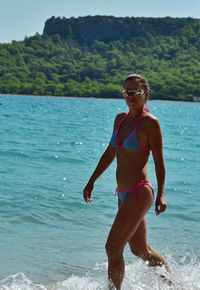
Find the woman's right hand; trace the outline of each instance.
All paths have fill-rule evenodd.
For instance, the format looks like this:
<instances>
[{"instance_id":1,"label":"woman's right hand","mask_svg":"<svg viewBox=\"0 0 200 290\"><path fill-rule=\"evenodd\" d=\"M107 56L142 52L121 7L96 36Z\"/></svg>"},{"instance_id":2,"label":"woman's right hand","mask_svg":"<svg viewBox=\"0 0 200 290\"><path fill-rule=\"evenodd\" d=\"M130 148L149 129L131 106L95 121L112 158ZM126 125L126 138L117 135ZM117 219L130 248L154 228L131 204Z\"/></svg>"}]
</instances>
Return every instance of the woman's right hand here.
<instances>
[{"instance_id":1,"label":"woman's right hand","mask_svg":"<svg viewBox=\"0 0 200 290\"><path fill-rule=\"evenodd\" d=\"M91 195L92 191L94 187L94 184L90 182L88 182L88 183L84 189L83 192L83 196L86 203L91 202L92 202Z\"/></svg>"}]
</instances>

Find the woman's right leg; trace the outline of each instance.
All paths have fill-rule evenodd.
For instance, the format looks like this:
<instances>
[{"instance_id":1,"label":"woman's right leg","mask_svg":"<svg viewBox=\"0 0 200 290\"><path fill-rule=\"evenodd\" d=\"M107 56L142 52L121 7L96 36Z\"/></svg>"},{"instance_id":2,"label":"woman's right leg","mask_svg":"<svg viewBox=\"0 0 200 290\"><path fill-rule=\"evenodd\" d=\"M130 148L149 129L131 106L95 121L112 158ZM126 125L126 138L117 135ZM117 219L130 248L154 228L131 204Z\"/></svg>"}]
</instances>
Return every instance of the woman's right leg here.
<instances>
[{"instance_id":1,"label":"woman's right leg","mask_svg":"<svg viewBox=\"0 0 200 290\"><path fill-rule=\"evenodd\" d=\"M124 275L124 269L123 250L125 245L131 238L135 233L137 229L153 202L153 197L151 189L147 186L142 186L139 201L136 201L136 198L133 197L133 192L129 191L123 203L119 209L116 217L110 232L108 238L106 245L106 250L108 258L108 277L112 282L114 286L117 290L121 289L121 285Z\"/></svg>"}]
</instances>

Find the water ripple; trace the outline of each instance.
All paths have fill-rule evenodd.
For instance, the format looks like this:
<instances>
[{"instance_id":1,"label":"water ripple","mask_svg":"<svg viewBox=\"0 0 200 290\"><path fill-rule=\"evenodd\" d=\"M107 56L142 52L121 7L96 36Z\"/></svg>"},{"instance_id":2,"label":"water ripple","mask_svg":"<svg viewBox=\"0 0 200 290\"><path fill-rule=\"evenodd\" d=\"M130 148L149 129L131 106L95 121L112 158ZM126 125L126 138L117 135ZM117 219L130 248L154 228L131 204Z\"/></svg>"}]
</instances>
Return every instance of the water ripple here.
<instances>
[{"instance_id":1,"label":"water ripple","mask_svg":"<svg viewBox=\"0 0 200 290\"><path fill-rule=\"evenodd\" d=\"M0 156L0 166L1 180L0 184L1 246L1 260L3 265L0 269L1 277L7 277L11 273L24 272L34 276L33 282L41 279L63 281L63 272L70 270L61 265L73 265L70 272L80 274L80 268L87 269L90 265L105 259L104 245L117 210L117 200L114 196L115 180L115 161L96 183L93 193L93 204L85 204L82 197L82 191L97 163L109 142L116 113L127 110L123 100L109 100L54 98L14 97L4 97L4 112L0 115L1 131ZM179 269L177 276L184 271L183 280L188 289L193 289L190 283L186 279L189 272L192 278L191 269L197 274L197 269L191 265L185 269L181 267L179 262L188 250L188 256L192 258L192 250L199 258L199 214L199 163L200 157L199 146L199 104L159 102L150 103L151 111L160 121L163 133L165 159L167 171L166 180L166 196L168 204L167 212L156 217L153 206L148 216L150 242L160 251L166 251L174 254L174 261L178 263L174 269ZM147 276L140 266L129 266L128 277L133 284L135 278L138 282L138 289L142 287L142 282L147 288L151 280L157 283L149 272ZM31 285L30 289L36 287L22 275L16 276L13 281L13 276L0 285L16 287L18 279L20 285ZM85 281L89 283L88 276L66 280L62 285L64 289L71 285L80 285ZM151 158L149 174L156 191L155 172ZM134 270L139 268L145 277L145 281L130 273L141 273ZM130 285L127 279L126 284L128 290ZM70 289L81 289L75 286ZM198 279L193 278L197 285ZM176 114L180 111L181 115Z\"/></svg>"}]
</instances>

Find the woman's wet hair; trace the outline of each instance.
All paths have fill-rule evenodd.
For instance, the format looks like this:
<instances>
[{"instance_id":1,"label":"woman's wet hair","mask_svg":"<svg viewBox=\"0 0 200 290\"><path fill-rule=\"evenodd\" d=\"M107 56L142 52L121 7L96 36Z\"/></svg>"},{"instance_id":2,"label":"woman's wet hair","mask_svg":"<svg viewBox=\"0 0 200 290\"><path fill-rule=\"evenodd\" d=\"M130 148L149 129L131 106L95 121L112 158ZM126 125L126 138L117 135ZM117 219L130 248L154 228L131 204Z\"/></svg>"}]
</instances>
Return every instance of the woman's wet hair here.
<instances>
[{"instance_id":1,"label":"woman's wet hair","mask_svg":"<svg viewBox=\"0 0 200 290\"><path fill-rule=\"evenodd\" d=\"M139 82L142 86L145 91L151 90L150 89L149 84L147 80L143 75L139 74L131 74L129 75L128 75L125 79L123 83L123 87L125 87L125 85L126 81L131 80L138 80Z\"/></svg>"}]
</instances>

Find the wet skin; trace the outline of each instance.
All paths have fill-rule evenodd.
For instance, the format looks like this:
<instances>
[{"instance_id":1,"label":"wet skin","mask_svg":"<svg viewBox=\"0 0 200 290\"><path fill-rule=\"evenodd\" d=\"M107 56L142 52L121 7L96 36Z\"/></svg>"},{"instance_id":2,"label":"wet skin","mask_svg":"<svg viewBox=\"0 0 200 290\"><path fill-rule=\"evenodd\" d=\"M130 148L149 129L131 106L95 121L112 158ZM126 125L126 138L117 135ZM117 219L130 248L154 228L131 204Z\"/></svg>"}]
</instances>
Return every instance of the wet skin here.
<instances>
[{"instance_id":1,"label":"wet skin","mask_svg":"<svg viewBox=\"0 0 200 290\"><path fill-rule=\"evenodd\" d=\"M152 205L154 200L153 194L151 188L147 186L141 186L138 202L133 196L133 191L129 191L123 203L119 200L119 209L110 231L106 245L106 250L108 258L108 275L110 282L110 289L121 289L121 285L124 277L124 268L123 249L128 242L132 253L146 261L148 261L150 266L165 265L169 272L168 264L159 253L150 247L147 240L147 228L145 216ZM122 147L116 148L114 148L110 143L102 156L86 187L84 188L83 195L86 202L92 202L91 194L94 187L94 183L99 176L103 173L116 157L117 161L116 179L119 190L122 191L138 184L140 180L148 181L148 152L128 150ZM147 112L144 112L137 129L137 134L140 144L143 148L152 152L156 173L158 189L155 205L155 211L157 215L166 210L166 203L164 193L165 168L163 155L162 136L159 122L154 116ZM130 80L125 82L125 89L131 90L138 89L143 90L142 95L130 95L124 94L124 98L130 113L121 126L118 135L118 142L121 146L125 138L132 132L136 125L138 118L142 113L149 94L149 91L144 91L140 83L136 80ZM125 113L121 113L116 116L113 131L114 132L118 123L124 117Z\"/></svg>"}]
</instances>

